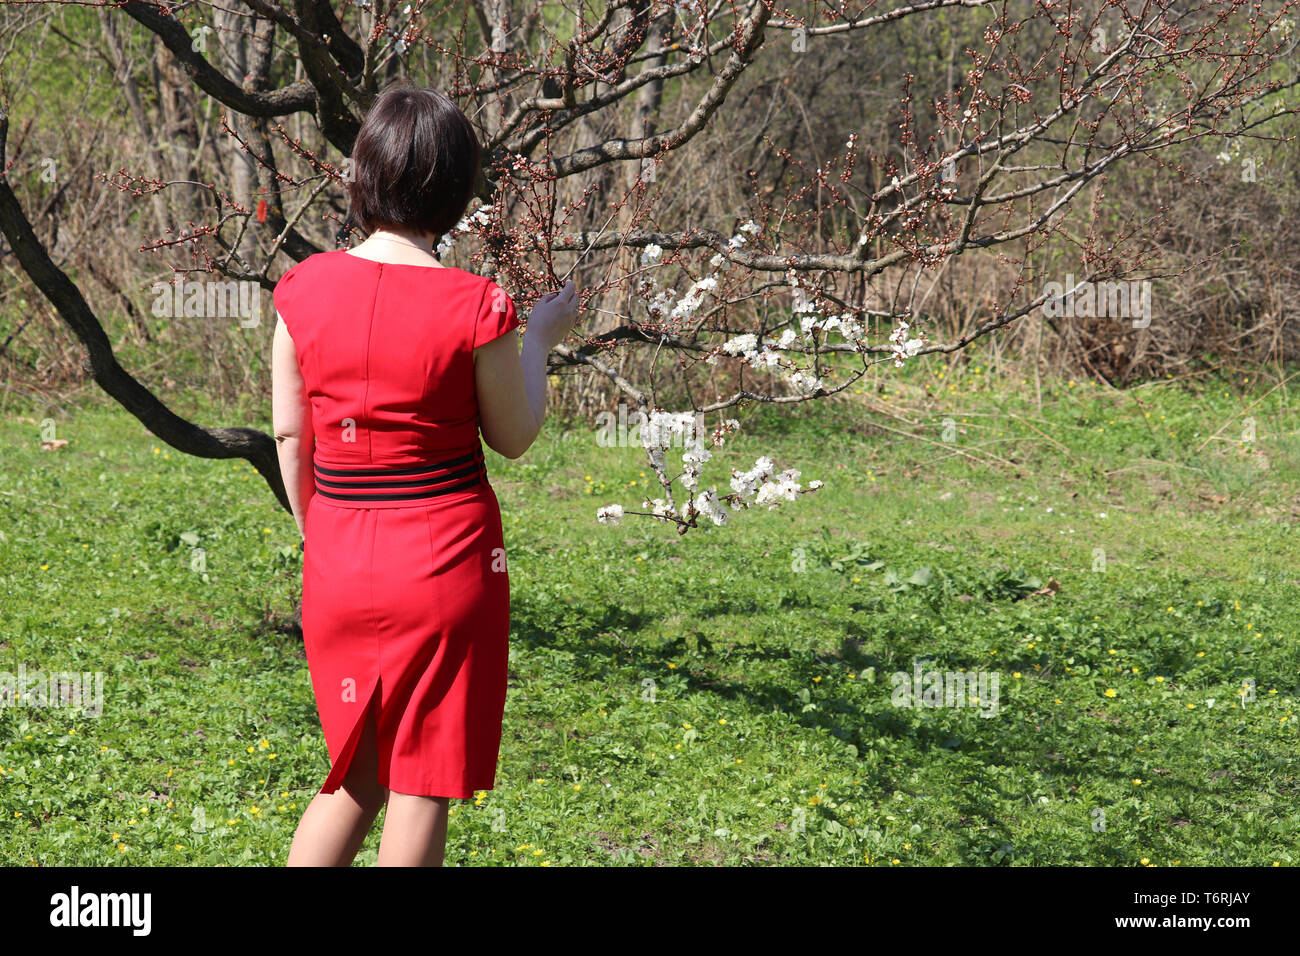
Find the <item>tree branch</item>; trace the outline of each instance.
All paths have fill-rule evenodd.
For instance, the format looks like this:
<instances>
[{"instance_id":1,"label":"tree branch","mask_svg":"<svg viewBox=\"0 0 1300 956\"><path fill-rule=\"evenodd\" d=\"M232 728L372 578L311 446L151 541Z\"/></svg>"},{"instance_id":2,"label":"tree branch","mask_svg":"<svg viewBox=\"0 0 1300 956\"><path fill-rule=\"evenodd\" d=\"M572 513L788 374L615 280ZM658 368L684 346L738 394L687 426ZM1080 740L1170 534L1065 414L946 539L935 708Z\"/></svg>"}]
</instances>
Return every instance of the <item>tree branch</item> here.
<instances>
[{"instance_id":1,"label":"tree branch","mask_svg":"<svg viewBox=\"0 0 1300 956\"><path fill-rule=\"evenodd\" d=\"M83 367L103 389L160 439L183 453L210 459L243 458L256 468L287 512L289 505L280 474L275 440L263 432L249 428L204 428L179 417L118 363L104 329L74 282L52 261L34 231L2 170L6 168L6 145L9 121L8 112L0 105L0 227L26 274L47 298L86 348Z\"/></svg>"}]
</instances>

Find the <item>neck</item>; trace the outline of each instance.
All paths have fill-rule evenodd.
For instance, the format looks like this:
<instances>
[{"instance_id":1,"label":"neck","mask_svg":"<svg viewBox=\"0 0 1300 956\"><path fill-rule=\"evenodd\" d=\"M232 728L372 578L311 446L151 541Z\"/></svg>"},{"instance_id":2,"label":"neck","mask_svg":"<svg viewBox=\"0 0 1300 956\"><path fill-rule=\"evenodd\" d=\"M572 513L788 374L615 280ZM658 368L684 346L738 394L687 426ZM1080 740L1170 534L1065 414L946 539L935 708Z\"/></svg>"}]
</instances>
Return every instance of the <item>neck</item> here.
<instances>
[{"instance_id":1,"label":"neck","mask_svg":"<svg viewBox=\"0 0 1300 956\"><path fill-rule=\"evenodd\" d=\"M433 255L433 238L411 234L406 234L384 229L376 229L369 238L376 240L387 241L407 245Z\"/></svg>"}]
</instances>

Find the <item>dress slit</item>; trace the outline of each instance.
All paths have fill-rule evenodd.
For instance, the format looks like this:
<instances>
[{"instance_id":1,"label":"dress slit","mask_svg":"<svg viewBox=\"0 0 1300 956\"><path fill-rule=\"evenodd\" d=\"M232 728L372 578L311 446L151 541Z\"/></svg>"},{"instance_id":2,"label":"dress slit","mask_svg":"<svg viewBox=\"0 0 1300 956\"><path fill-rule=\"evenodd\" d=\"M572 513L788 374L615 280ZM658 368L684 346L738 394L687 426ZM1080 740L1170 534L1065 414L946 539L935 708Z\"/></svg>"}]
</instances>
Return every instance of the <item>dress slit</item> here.
<instances>
[{"instance_id":1,"label":"dress slit","mask_svg":"<svg viewBox=\"0 0 1300 956\"><path fill-rule=\"evenodd\" d=\"M360 713L338 758L335 762L320 790L321 793L332 793L339 789L346 778L351 762L375 701L382 701L381 690L381 678L376 677L365 704ZM376 707L376 744L378 744L378 734L379 708Z\"/></svg>"}]
</instances>

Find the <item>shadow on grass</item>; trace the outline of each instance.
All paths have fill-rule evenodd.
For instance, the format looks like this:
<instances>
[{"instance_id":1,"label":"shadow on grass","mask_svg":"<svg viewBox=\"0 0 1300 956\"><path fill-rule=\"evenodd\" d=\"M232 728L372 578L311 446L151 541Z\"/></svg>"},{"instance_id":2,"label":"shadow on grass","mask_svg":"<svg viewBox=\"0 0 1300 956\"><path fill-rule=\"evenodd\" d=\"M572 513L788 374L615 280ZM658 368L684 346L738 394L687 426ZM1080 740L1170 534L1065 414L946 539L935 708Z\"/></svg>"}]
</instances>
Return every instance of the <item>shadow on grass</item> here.
<instances>
[{"instance_id":1,"label":"shadow on grass","mask_svg":"<svg viewBox=\"0 0 1300 956\"><path fill-rule=\"evenodd\" d=\"M917 640L915 635L897 635L883 655L864 651L866 640L881 636L852 625L837 649L816 654L770 645L735 646L690 632L653 644L637 636L658 619L651 614L619 607L585 608L575 602L545 603L518 593L512 610L517 626L515 639L536 647L573 653L574 678L621 686L633 675L667 673L669 661L677 663L672 672L684 681L681 692L710 695L736 703L758 715L777 712L795 726L832 737L845 745L845 758L853 760L853 746L862 782L886 799L897 790L915 797L908 780L919 766L935 767L946 754L965 757L958 769L963 783L947 792L957 794L946 838L961 862L982 865L1012 865L1060 857L1060 848L1055 838L1028 839L1008 807L1030 800L1025 788L1013 782L1017 774L1039 773L1055 790L1070 792L1082 782L1125 784L1121 771L1101 771L1080 749L1078 718L1019 706L1000 719L978 720L974 727L952 727L953 709L897 709L890 704L891 687L885 675ZM1133 852L1116 837L1092 832L1088 820L1080 820L1080 839L1088 839L1087 858L1093 865L1131 865ZM854 700L813 679L846 668L857 674L874 667L876 678L868 701ZM747 663L777 663L779 678L735 679L737 657ZM936 649L934 668L975 671L985 663ZM1101 727L1085 749L1090 753L1114 735L1117 752L1123 749L1122 737L1134 728ZM726 602L712 601L707 615L729 615L754 610L752 601ZM1209 791L1188 784L1185 797L1205 796ZM1012 660L1001 667L1029 670L1030 664Z\"/></svg>"}]
</instances>

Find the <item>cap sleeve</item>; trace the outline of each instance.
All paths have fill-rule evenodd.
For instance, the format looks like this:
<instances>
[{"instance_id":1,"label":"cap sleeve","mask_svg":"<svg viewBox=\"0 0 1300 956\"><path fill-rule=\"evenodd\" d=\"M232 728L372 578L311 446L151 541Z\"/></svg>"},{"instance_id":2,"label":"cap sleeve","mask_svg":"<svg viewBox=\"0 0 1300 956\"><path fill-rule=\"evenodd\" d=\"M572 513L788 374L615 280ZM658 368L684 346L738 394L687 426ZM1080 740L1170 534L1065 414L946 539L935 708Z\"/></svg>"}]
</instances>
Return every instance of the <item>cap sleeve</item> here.
<instances>
[{"instance_id":1,"label":"cap sleeve","mask_svg":"<svg viewBox=\"0 0 1300 956\"><path fill-rule=\"evenodd\" d=\"M518 317L515 305L509 295L493 281L489 279L486 284L474 335L473 347L477 348L517 328L521 323Z\"/></svg>"},{"instance_id":2,"label":"cap sleeve","mask_svg":"<svg viewBox=\"0 0 1300 956\"><path fill-rule=\"evenodd\" d=\"M284 322L291 338L296 339L295 333L296 307L294 302L297 285L295 281L301 262L289 269L281 278L273 290L273 302L275 310Z\"/></svg>"}]
</instances>

